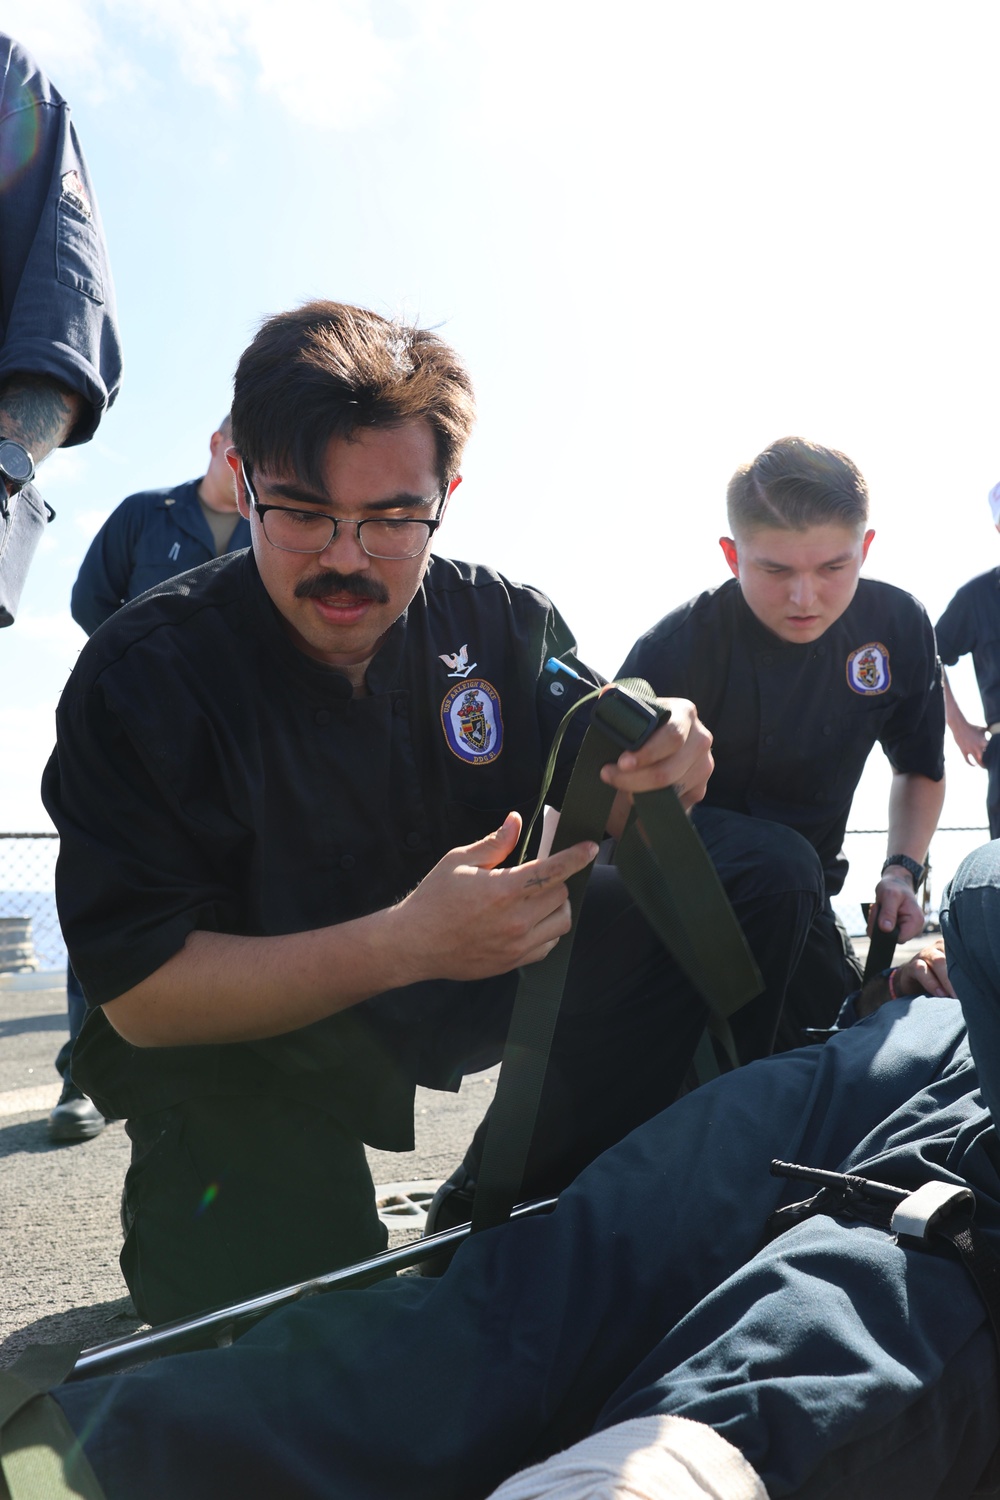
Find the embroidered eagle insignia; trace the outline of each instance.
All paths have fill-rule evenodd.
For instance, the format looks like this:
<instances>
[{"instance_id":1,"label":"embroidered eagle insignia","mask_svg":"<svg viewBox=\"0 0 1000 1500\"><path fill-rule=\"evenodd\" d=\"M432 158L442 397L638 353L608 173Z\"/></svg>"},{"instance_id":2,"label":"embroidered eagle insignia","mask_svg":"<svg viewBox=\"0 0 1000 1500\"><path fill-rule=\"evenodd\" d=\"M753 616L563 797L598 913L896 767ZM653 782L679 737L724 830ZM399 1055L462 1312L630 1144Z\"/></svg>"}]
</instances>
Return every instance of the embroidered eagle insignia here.
<instances>
[{"instance_id":1,"label":"embroidered eagle insignia","mask_svg":"<svg viewBox=\"0 0 1000 1500\"><path fill-rule=\"evenodd\" d=\"M451 654L444 653L438 657L449 669L448 676L465 679L479 664L475 662L470 663L468 657L468 644L463 644L457 653Z\"/></svg>"}]
</instances>

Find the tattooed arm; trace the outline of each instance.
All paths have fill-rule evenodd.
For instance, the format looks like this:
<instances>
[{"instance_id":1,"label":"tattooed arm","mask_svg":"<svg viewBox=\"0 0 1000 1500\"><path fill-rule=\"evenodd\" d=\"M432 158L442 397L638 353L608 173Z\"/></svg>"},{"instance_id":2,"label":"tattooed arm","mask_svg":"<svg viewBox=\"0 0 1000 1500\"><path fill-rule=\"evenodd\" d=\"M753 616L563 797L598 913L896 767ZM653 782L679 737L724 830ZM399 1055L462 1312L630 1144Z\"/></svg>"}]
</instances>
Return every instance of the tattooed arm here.
<instances>
[{"instance_id":1,"label":"tattooed arm","mask_svg":"<svg viewBox=\"0 0 1000 1500\"><path fill-rule=\"evenodd\" d=\"M50 376L16 373L0 384L0 436L18 441L30 452L37 467L48 454L64 443L78 420L84 405L80 395Z\"/></svg>"}]
</instances>

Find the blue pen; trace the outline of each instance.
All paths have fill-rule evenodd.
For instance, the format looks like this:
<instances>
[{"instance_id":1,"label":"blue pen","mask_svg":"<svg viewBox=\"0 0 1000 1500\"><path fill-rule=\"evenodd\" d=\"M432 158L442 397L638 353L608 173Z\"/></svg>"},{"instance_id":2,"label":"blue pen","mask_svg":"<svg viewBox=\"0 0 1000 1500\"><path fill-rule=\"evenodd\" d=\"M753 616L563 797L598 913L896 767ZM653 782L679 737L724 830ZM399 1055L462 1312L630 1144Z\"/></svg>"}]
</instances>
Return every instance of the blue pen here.
<instances>
[{"instance_id":1,"label":"blue pen","mask_svg":"<svg viewBox=\"0 0 1000 1500\"><path fill-rule=\"evenodd\" d=\"M586 681L580 675L567 665L555 657L549 657L544 665L545 669L553 674L562 673L577 681L582 682Z\"/></svg>"}]
</instances>

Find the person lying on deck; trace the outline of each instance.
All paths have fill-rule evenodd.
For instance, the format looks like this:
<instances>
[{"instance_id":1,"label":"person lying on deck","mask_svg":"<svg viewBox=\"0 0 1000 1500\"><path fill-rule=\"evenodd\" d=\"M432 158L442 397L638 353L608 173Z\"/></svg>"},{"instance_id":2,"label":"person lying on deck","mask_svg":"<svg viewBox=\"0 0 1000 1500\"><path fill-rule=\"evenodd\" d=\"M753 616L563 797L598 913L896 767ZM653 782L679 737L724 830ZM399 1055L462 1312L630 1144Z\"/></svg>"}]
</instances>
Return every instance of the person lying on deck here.
<instances>
[{"instance_id":1,"label":"person lying on deck","mask_svg":"<svg viewBox=\"0 0 1000 1500\"><path fill-rule=\"evenodd\" d=\"M980 1243L987 1258L1000 1246L1000 1152L993 1122L1000 1107L1000 841L972 854L957 872L942 919L949 964L935 945L843 1009L840 1029L828 1042L760 1060L690 1093L599 1157L563 1193L550 1216L519 1220L470 1237L441 1281L409 1277L312 1299L267 1317L229 1348L166 1358L132 1374L79 1381L53 1393L108 1500L216 1500L220 1494L300 1500L477 1500L496 1491L507 1500L547 1495L769 1497L929 1500L970 1494L998 1441L997 1353L978 1285L946 1246L922 1245L831 1209L810 1215L769 1239L772 1213L811 1194L809 1185L770 1175L771 1158L864 1176L912 1193L931 1180L973 1189Z\"/></svg>"}]
</instances>

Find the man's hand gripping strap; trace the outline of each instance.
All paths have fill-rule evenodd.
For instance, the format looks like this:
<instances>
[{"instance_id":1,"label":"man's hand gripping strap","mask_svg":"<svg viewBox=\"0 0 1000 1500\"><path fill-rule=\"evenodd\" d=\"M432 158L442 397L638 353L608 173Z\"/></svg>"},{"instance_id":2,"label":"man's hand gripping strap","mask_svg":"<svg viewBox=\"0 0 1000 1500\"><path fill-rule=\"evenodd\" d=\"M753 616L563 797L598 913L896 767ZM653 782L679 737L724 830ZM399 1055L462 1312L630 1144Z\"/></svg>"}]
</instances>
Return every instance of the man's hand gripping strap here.
<instances>
[{"instance_id":1,"label":"man's hand gripping strap","mask_svg":"<svg viewBox=\"0 0 1000 1500\"><path fill-rule=\"evenodd\" d=\"M632 898L708 1004L714 1026L728 1034L724 1019L761 990L760 978L740 928L700 839L688 820L672 787L638 795L615 859ZM568 880L572 927L545 959L522 969L483 1155L481 1178L474 1196L473 1233L504 1221L519 1198L527 1156L535 1126L548 1058L585 889L591 866ZM624 749L638 748L666 718L647 682L630 678L597 695L592 722L580 748L563 803L553 845L553 853L584 840L602 840L617 791L600 780L601 767L616 760ZM544 801L568 714L556 736L536 814ZM589 694L570 713L594 698Z\"/></svg>"}]
</instances>

